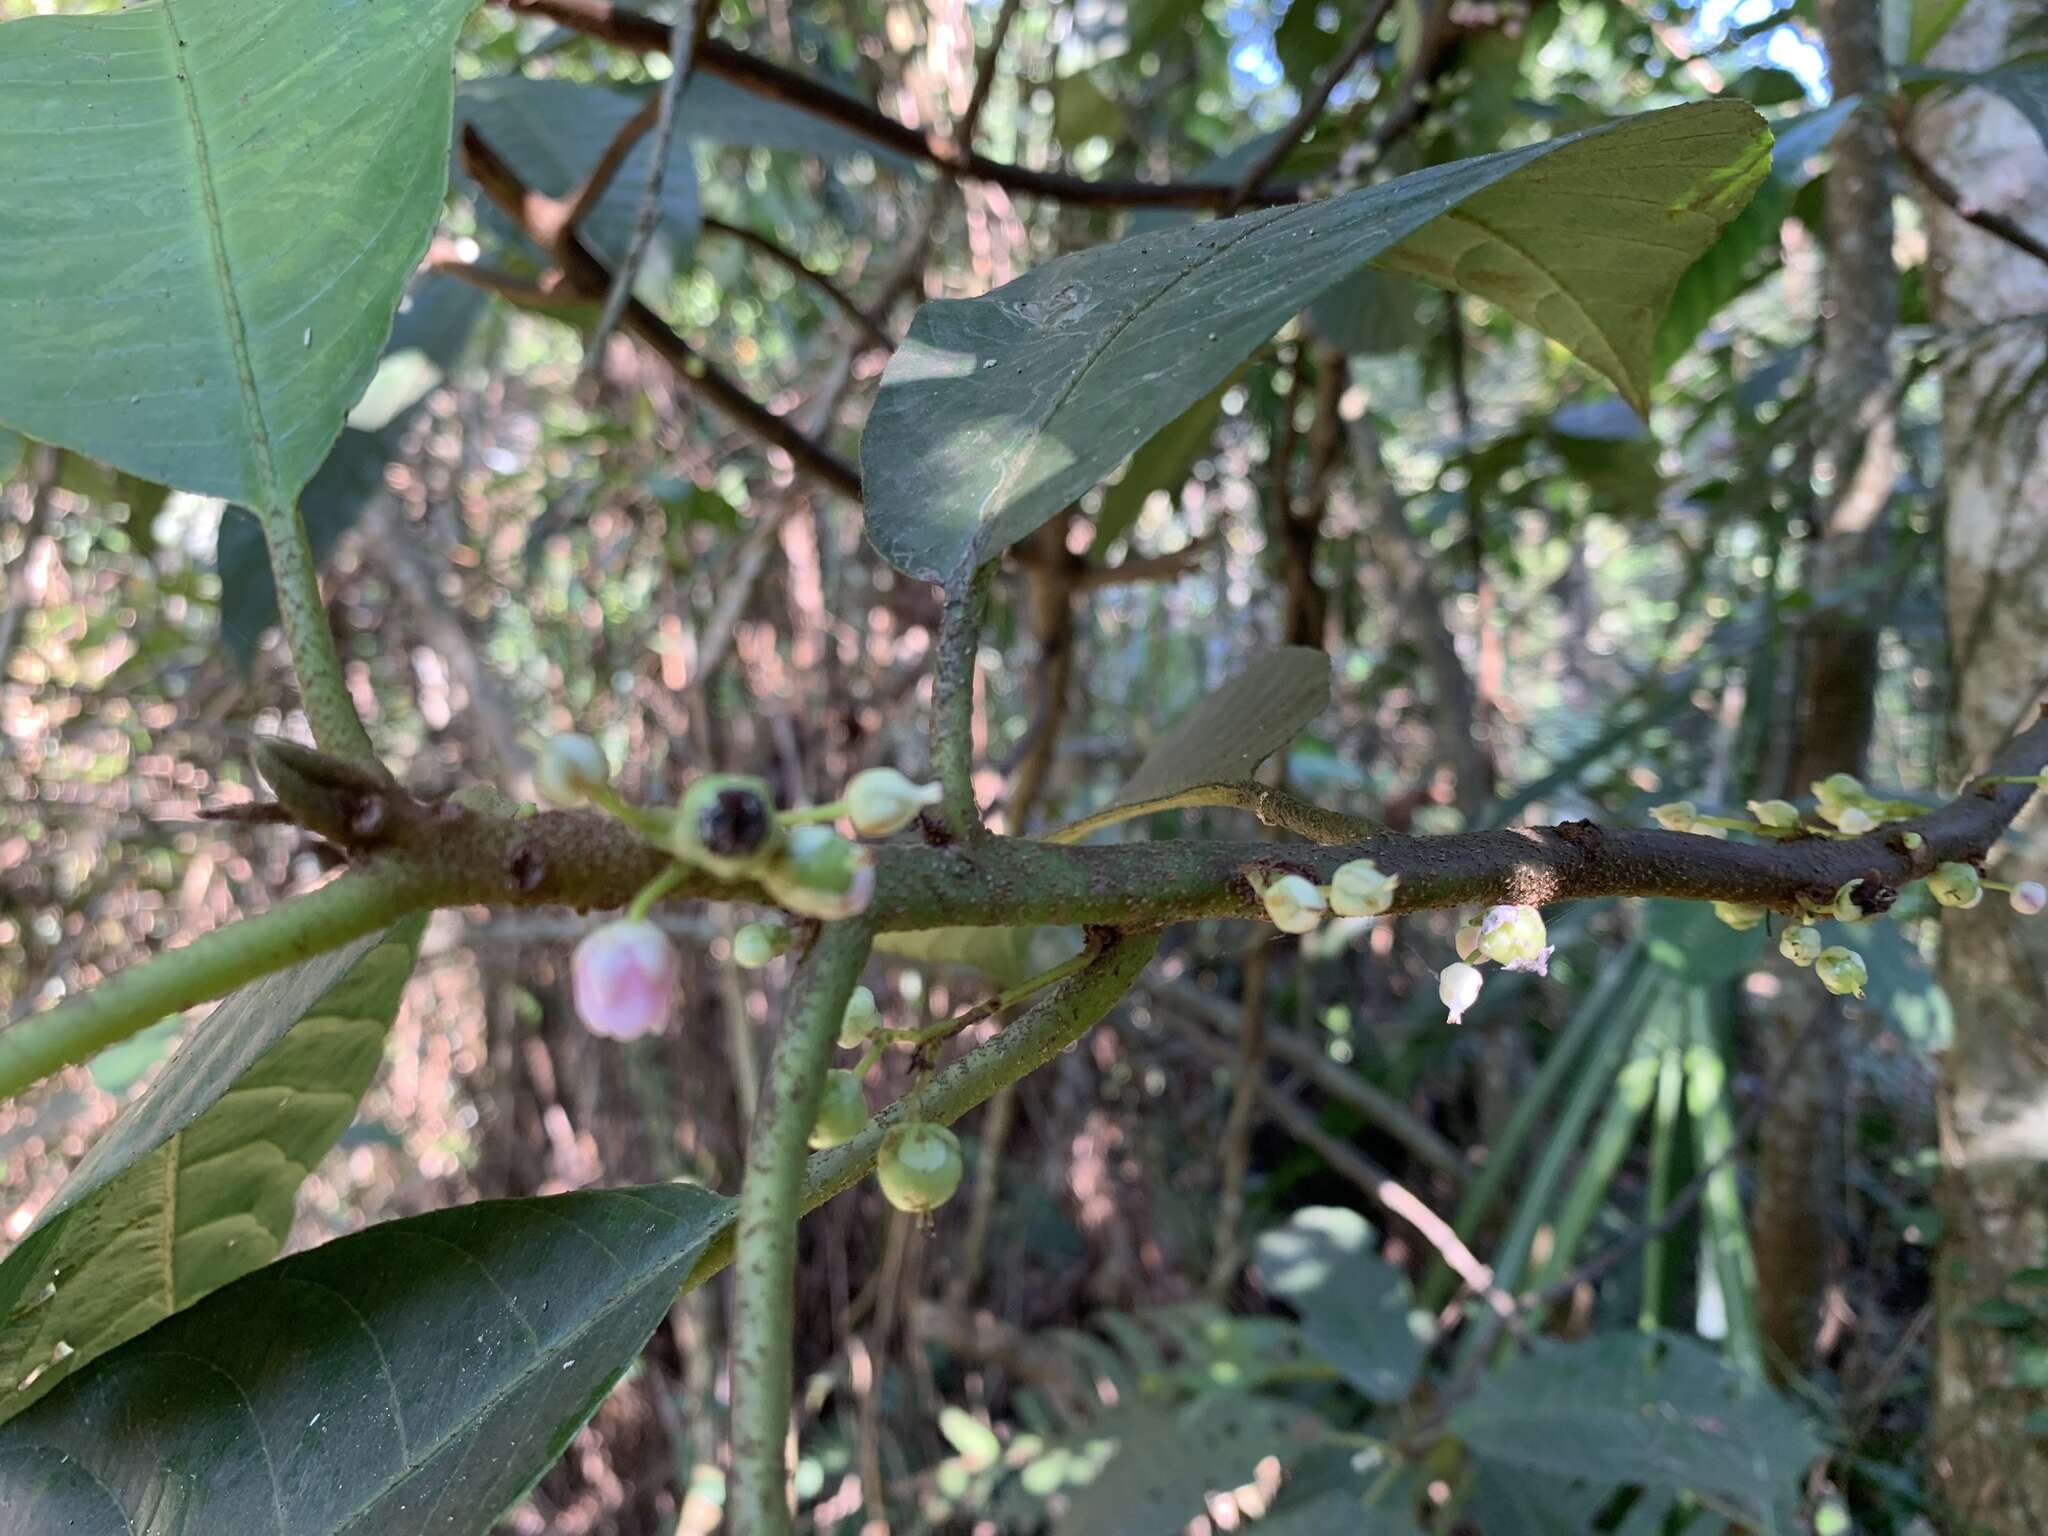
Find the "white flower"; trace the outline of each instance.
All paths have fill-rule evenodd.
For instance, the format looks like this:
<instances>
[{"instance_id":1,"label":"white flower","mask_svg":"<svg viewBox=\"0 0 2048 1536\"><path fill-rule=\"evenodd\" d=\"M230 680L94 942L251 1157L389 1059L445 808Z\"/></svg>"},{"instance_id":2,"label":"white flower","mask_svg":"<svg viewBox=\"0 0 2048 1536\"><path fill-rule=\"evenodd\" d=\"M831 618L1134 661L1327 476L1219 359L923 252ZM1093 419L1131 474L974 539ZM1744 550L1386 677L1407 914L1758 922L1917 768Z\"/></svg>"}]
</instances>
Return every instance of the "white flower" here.
<instances>
[{"instance_id":1,"label":"white flower","mask_svg":"<svg viewBox=\"0 0 2048 1536\"><path fill-rule=\"evenodd\" d=\"M846 812L857 833L864 837L886 837L908 826L924 808L938 804L944 792L938 783L917 784L894 768L883 767L860 771L848 782L843 797Z\"/></svg>"},{"instance_id":2,"label":"white flower","mask_svg":"<svg viewBox=\"0 0 2048 1536\"><path fill-rule=\"evenodd\" d=\"M1270 921L1283 932L1305 934L1317 928L1329 909L1321 889L1302 876L1289 874L1273 879L1260 894Z\"/></svg>"},{"instance_id":3,"label":"white flower","mask_svg":"<svg viewBox=\"0 0 2048 1536\"><path fill-rule=\"evenodd\" d=\"M662 930L645 920L621 919L594 930L578 943L572 957L572 995L576 1011L588 1029L603 1037L620 1040L635 1039L659 1028L670 1014L680 990L681 960Z\"/></svg>"},{"instance_id":4,"label":"white flower","mask_svg":"<svg viewBox=\"0 0 2048 1536\"><path fill-rule=\"evenodd\" d=\"M1532 971L1540 975L1547 974L1547 961L1552 949L1546 943L1546 928L1540 913L1533 906L1501 905L1489 909L1479 924L1478 950L1483 957L1513 970Z\"/></svg>"},{"instance_id":5,"label":"white flower","mask_svg":"<svg viewBox=\"0 0 2048 1536\"><path fill-rule=\"evenodd\" d=\"M1972 909L1981 902L1983 893L1981 879L1976 869L1967 863L1950 861L1940 864L1927 878L1928 889L1941 905L1959 909Z\"/></svg>"},{"instance_id":6,"label":"white flower","mask_svg":"<svg viewBox=\"0 0 2048 1536\"><path fill-rule=\"evenodd\" d=\"M1439 975L1439 997L1448 1011L1448 1022L1454 1025L1460 1023L1465 1012L1476 1002L1483 984L1483 978L1478 968L1463 962L1457 962L1447 966Z\"/></svg>"},{"instance_id":7,"label":"white flower","mask_svg":"<svg viewBox=\"0 0 2048 1536\"><path fill-rule=\"evenodd\" d=\"M1868 976L1865 962L1856 952L1841 946L1832 946L1823 950L1816 959L1814 969L1825 988L1832 994L1861 996Z\"/></svg>"},{"instance_id":8,"label":"white flower","mask_svg":"<svg viewBox=\"0 0 2048 1536\"><path fill-rule=\"evenodd\" d=\"M609 781L609 768L602 750L589 736L569 733L554 737L547 742L534 768L536 787L542 798L559 807L570 808L584 804L590 789L601 787Z\"/></svg>"},{"instance_id":9,"label":"white flower","mask_svg":"<svg viewBox=\"0 0 2048 1536\"><path fill-rule=\"evenodd\" d=\"M1467 920L1457 929L1454 938L1454 946L1460 960L1469 962L1478 951L1480 932L1480 919L1475 917Z\"/></svg>"},{"instance_id":10,"label":"white flower","mask_svg":"<svg viewBox=\"0 0 2048 1536\"><path fill-rule=\"evenodd\" d=\"M1334 872L1329 889L1329 905L1334 912L1343 917L1368 917L1382 915L1390 909L1400 882L1400 876L1383 873L1372 859L1349 860Z\"/></svg>"},{"instance_id":11,"label":"white flower","mask_svg":"<svg viewBox=\"0 0 2048 1536\"><path fill-rule=\"evenodd\" d=\"M1779 830L1792 830L1799 826L1800 814L1796 806L1782 799L1764 801L1748 800L1747 806L1755 820L1764 827Z\"/></svg>"},{"instance_id":12,"label":"white flower","mask_svg":"<svg viewBox=\"0 0 2048 1536\"><path fill-rule=\"evenodd\" d=\"M1782 955L1800 967L1812 966L1824 949L1823 940L1818 930L1810 926L1795 926L1786 930L1781 936L1779 946Z\"/></svg>"},{"instance_id":13,"label":"white flower","mask_svg":"<svg viewBox=\"0 0 2048 1536\"><path fill-rule=\"evenodd\" d=\"M2030 916L2038 914L2048 907L2048 888L2038 881L2023 881L2014 885L2009 894L2009 901L2013 910L2023 916Z\"/></svg>"}]
</instances>

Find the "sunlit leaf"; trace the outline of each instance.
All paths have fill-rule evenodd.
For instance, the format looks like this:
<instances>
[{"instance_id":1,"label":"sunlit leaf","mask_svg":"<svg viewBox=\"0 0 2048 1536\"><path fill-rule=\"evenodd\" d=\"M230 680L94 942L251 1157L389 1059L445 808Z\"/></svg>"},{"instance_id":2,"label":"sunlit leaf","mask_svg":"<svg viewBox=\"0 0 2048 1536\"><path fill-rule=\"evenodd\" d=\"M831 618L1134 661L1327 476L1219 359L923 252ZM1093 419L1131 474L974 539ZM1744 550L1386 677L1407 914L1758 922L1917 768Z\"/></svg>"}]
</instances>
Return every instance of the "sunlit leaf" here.
<instances>
[{"instance_id":1,"label":"sunlit leaf","mask_svg":"<svg viewBox=\"0 0 2048 1536\"><path fill-rule=\"evenodd\" d=\"M1285 1224L1260 1236L1255 1249L1260 1282L1268 1292L1287 1301L1300 1314L1305 1340L1357 1390L1377 1402L1397 1402L1407 1395L1420 1369L1428 1338L1428 1318L1416 1316L1407 1277L1375 1254L1373 1227L1354 1211L1331 1207L1311 1207L1294 1212Z\"/></svg>"}]
</instances>

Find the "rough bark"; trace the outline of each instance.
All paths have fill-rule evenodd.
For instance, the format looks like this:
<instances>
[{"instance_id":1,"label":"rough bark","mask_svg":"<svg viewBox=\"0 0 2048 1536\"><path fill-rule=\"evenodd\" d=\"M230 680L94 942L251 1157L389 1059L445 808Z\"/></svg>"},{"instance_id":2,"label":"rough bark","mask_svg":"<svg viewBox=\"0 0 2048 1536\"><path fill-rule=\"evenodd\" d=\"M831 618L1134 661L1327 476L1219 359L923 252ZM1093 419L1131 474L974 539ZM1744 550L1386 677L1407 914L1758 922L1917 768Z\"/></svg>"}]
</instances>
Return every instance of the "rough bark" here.
<instances>
[{"instance_id":1,"label":"rough bark","mask_svg":"<svg viewBox=\"0 0 2048 1536\"><path fill-rule=\"evenodd\" d=\"M1886 532L1886 513L1896 476L1895 417L1890 345L1898 311L1898 282L1893 262L1892 171L1888 129L1873 100L1884 88L1881 9L1865 0L1822 0L1818 13L1835 94L1869 94L1874 102L1847 121L1836 139L1826 188L1827 278L1822 322L1816 479L1824 489L1818 529L1810 548L1806 588L1821 603L1836 597L1866 571ZM1779 1094L1761 1132L1753 1238L1758 1284L1758 1320L1771 1375L1784 1382L1811 1367L1827 1288L1840 1246L1844 1061L1840 1028L1822 1029L1820 1049L1794 1052L1808 1020L1790 1009L1770 1027L1767 1057ZM1802 634L1796 729L1788 792L1836 772L1862 773L1873 724L1878 632L1866 603L1847 602L1818 616ZM1815 997L1813 1006L1841 1012L1832 999Z\"/></svg>"},{"instance_id":2,"label":"rough bark","mask_svg":"<svg viewBox=\"0 0 2048 1536\"><path fill-rule=\"evenodd\" d=\"M2048 1408L2048 1391L2014 1386L2016 1357L2033 1339L1973 1322L1972 1308L2004 1295L2015 1271L2048 1263L2048 1052L2042 1041L2048 933L1990 902L1945 924L1941 976L1955 1011L1955 1036L1939 1085L1941 1245L1936 1280L1938 1355L1932 1470L1956 1529L2005 1536L2048 1530L2048 1442L2022 1431L2023 1418ZM1983 332L1980 343L1957 351L1944 377L1947 585L1955 668L1952 737L1958 767L1982 757L2004 721L2032 708L2048 681L2048 405L2041 382L2048 352L2038 320L2004 323L2048 312L2048 267L1936 204L1928 205L1935 320L1950 333ZM1916 147L1976 206L2006 214L2037 236L2048 235L2048 153L2020 115L2001 98L1974 90L1924 108L1911 131ZM2038 0L1972 0L1932 57L1946 68L1982 70L2016 50L2020 26L2042 14ZM1995 867L2007 880L2041 873L2048 851L2038 817L2005 846Z\"/></svg>"}]
</instances>

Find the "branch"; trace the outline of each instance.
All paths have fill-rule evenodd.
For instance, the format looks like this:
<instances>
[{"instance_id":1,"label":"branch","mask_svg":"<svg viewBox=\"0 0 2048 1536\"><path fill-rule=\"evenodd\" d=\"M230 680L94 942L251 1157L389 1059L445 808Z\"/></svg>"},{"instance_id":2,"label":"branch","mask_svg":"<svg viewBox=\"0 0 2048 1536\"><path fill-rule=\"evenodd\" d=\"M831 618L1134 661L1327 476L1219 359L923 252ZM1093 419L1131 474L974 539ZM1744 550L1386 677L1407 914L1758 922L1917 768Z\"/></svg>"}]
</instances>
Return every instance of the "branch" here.
<instances>
[{"instance_id":1,"label":"branch","mask_svg":"<svg viewBox=\"0 0 2048 1536\"><path fill-rule=\"evenodd\" d=\"M302 704L315 739L330 753L365 761L375 761L374 749L354 706L319 589L317 566L300 510L295 501L282 507L262 510L257 519L265 538L282 628L300 689Z\"/></svg>"},{"instance_id":2,"label":"branch","mask_svg":"<svg viewBox=\"0 0 2048 1536\"><path fill-rule=\"evenodd\" d=\"M647 99L639 110L619 128L597 162L583 180L564 200L568 205L565 220L569 228L579 230L609 189L632 150L661 114L663 93L658 92Z\"/></svg>"},{"instance_id":3,"label":"branch","mask_svg":"<svg viewBox=\"0 0 2048 1536\"><path fill-rule=\"evenodd\" d=\"M875 346L893 350L895 344L876 318L832 279L808 265L803 259L766 236L751 229L708 216L702 218L702 228L740 241L777 262L799 278L820 290L854 321Z\"/></svg>"},{"instance_id":4,"label":"branch","mask_svg":"<svg viewBox=\"0 0 2048 1536\"><path fill-rule=\"evenodd\" d=\"M850 995L873 945L873 929L857 919L824 928L792 985L784 1030L770 1061L753 1121L735 1227L736 1274L732 1350L732 1497L727 1513L735 1530L750 1536L777 1536L791 1531L786 1453L794 1360L790 1321L806 1142L817 1114L821 1088Z\"/></svg>"},{"instance_id":5,"label":"branch","mask_svg":"<svg viewBox=\"0 0 2048 1536\"><path fill-rule=\"evenodd\" d=\"M973 756L972 747L973 704L979 643L997 562L989 561L973 572L964 585L947 594L938 639L934 678L931 758L945 795L937 810L948 839L975 838L984 832L972 781Z\"/></svg>"},{"instance_id":6,"label":"branch","mask_svg":"<svg viewBox=\"0 0 2048 1536\"><path fill-rule=\"evenodd\" d=\"M660 200L674 138L677 102L690 75L713 8L696 0L679 0L678 24L671 28L669 50L670 72L656 96L655 137L629 240L611 280L597 324L585 344L585 370L593 373L600 367L606 340L619 321L651 246L659 219ZM573 216L564 227L566 233L575 234L578 222Z\"/></svg>"},{"instance_id":7,"label":"branch","mask_svg":"<svg viewBox=\"0 0 2048 1536\"><path fill-rule=\"evenodd\" d=\"M699 355L643 302L632 298L624 310L624 325L669 364L686 389L699 393L761 439L786 452L798 468L855 501L861 500L858 470L785 419L769 411ZM472 126L465 125L460 142L464 167L496 204L518 223L527 236L555 258L571 287L593 301L610 290L611 273L566 223L567 205L532 191Z\"/></svg>"},{"instance_id":8,"label":"branch","mask_svg":"<svg viewBox=\"0 0 2048 1536\"><path fill-rule=\"evenodd\" d=\"M1235 185L1223 211L1228 214L1243 206L1258 190L1273 171L1299 143L1321 113L1337 85L1346 78L1369 47L1394 0L1378 0L1313 87L1306 92L1295 115L1251 165Z\"/></svg>"},{"instance_id":9,"label":"branch","mask_svg":"<svg viewBox=\"0 0 2048 1536\"><path fill-rule=\"evenodd\" d=\"M1912 141L1905 123L1895 117L1893 137L1901 160L1932 196L1958 217L2039 261L2048 265L2048 247L2017 221L1996 211L1980 207L1968 201L1960 189L1927 159Z\"/></svg>"},{"instance_id":10,"label":"branch","mask_svg":"<svg viewBox=\"0 0 2048 1536\"><path fill-rule=\"evenodd\" d=\"M1091 964L1027 1011L995 1037L934 1076L917 1097L920 1117L937 1124L950 1124L986 1100L1053 1060L1097 1023L1137 979L1157 948L1157 934L1120 934L1098 930L1089 936L1096 953ZM805 1168L800 1202L806 1215L854 1184L872 1170L883 1136L906 1112L901 1100L872 1118L859 1135L840 1147L813 1155ZM734 1246L729 1233L712 1242L686 1284L698 1285L733 1262Z\"/></svg>"},{"instance_id":11,"label":"branch","mask_svg":"<svg viewBox=\"0 0 2048 1536\"><path fill-rule=\"evenodd\" d=\"M1014 192L1057 199L1079 205L1221 208L1229 204L1234 188L1211 183L1096 180L1006 164L958 146L951 138L911 127L803 75L711 39L702 48L699 68L758 95L829 121L873 143L953 174L1000 185ZM515 13L542 16L562 26L615 45L643 52L667 51L670 28L652 18L602 0L502 0ZM1296 202L1298 188L1282 185L1251 198L1257 206Z\"/></svg>"}]
</instances>

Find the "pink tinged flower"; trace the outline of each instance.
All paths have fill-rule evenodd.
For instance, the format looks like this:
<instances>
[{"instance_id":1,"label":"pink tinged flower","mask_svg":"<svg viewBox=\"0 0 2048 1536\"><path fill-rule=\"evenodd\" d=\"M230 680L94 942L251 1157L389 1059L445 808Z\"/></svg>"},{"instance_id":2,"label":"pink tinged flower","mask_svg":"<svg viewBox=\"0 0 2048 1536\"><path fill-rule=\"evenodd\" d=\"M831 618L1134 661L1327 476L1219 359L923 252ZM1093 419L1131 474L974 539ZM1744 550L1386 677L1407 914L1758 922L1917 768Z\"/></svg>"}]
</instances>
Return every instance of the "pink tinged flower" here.
<instances>
[{"instance_id":1,"label":"pink tinged flower","mask_svg":"<svg viewBox=\"0 0 2048 1536\"><path fill-rule=\"evenodd\" d=\"M1449 965L1441 972L1439 980L1439 997L1448 1011L1448 1022L1454 1025L1460 1023L1464 1013L1477 1001L1483 982L1482 974L1475 966L1462 962Z\"/></svg>"},{"instance_id":2,"label":"pink tinged flower","mask_svg":"<svg viewBox=\"0 0 2048 1536\"><path fill-rule=\"evenodd\" d=\"M2030 916L2038 914L2048 907L2048 887L2037 881L2023 881L2014 885L2009 894L2009 901L2013 910L2021 915Z\"/></svg>"},{"instance_id":3,"label":"pink tinged flower","mask_svg":"<svg viewBox=\"0 0 2048 1536\"><path fill-rule=\"evenodd\" d=\"M599 1036L622 1040L637 1038L660 1028L671 1012L679 991L682 961L664 933L650 922L631 919L615 921L587 935L577 946L572 961L572 988L575 1007L586 1027Z\"/></svg>"}]
</instances>

